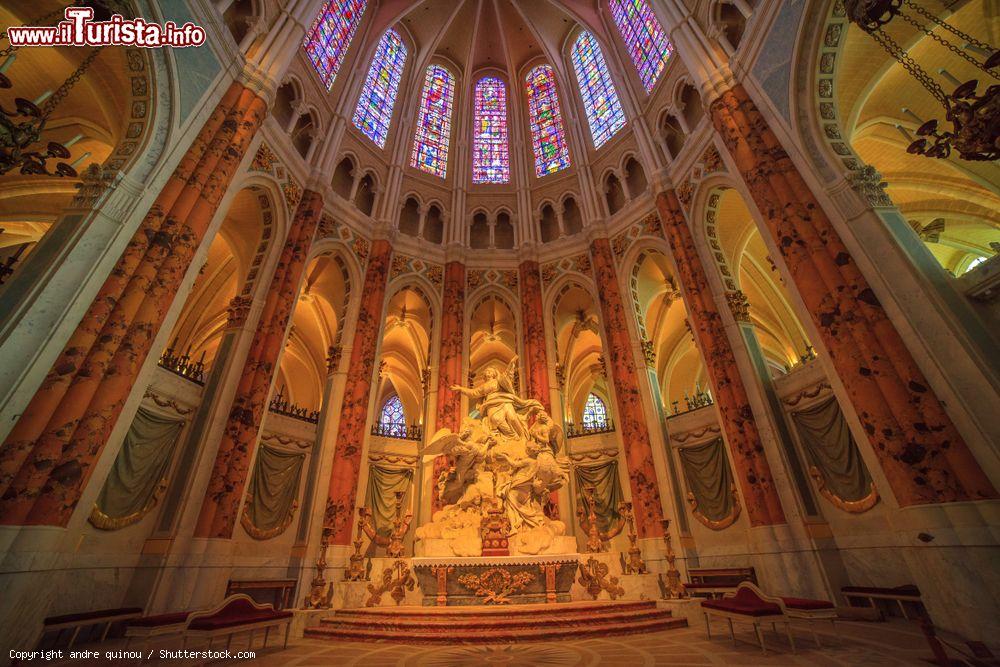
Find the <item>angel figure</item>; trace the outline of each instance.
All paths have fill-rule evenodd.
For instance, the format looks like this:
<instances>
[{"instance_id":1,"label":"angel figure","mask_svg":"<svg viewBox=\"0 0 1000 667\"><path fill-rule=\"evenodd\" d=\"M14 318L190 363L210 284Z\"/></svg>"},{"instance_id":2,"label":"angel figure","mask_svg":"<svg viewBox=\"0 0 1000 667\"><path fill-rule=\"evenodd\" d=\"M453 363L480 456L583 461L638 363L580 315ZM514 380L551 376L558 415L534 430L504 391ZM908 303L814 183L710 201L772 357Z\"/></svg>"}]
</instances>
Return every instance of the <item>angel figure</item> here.
<instances>
[{"instance_id":1,"label":"angel figure","mask_svg":"<svg viewBox=\"0 0 1000 667\"><path fill-rule=\"evenodd\" d=\"M498 431L502 436L530 440L526 417L544 409L540 402L533 399L522 399L514 389L513 376L518 358L515 356L508 365L504 372L500 374L495 368L489 368L483 373L484 381L477 386L467 387L452 385L451 390L458 391L467 396L478 401L477 408L481 416L484 427L489 431Z\"/></svg>"}]
</instances>

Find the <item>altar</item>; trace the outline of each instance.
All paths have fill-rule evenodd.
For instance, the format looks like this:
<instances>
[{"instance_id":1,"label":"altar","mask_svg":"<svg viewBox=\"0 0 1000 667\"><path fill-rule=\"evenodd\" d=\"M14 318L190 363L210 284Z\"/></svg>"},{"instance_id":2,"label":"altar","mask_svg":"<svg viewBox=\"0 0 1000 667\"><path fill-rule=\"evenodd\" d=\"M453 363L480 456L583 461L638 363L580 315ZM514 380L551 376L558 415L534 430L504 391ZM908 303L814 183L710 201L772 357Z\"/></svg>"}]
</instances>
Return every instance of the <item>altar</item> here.
<instances>
[{"instance_id":1,"label":"altar","mask_svg":"<svg viewBox=\"0 0 1000 667\"><path fill-rule=\"evenodd\" d=\"M422 594L422 603L426 606L450 606L570 602L570 591L579 563L579 557L575 554L560 555L455 557L415 557L410 561Z\"/></svg>"}]
</instances>

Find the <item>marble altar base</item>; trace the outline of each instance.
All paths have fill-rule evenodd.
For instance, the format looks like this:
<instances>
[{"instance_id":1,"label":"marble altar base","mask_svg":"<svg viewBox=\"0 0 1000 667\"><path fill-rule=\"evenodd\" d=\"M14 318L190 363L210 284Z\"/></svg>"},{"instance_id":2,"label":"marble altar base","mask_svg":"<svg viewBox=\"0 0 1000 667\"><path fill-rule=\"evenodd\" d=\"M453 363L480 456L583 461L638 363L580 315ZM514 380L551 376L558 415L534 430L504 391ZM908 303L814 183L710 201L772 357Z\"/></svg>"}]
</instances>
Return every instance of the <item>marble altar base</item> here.
<instances>
[{"instance_id":1,"label":"marble altar base","mask_svg":"<svg viewBox=\"0 0 1000 667\"><path fill-rule=\"evenodd\" d=\"M568 602L579 563L579 556L574 553L555 555L476 557L415 557L410 561L422 595L422 604L426 606L461 606L523 604Z\"/></svg>"}]
</instances>

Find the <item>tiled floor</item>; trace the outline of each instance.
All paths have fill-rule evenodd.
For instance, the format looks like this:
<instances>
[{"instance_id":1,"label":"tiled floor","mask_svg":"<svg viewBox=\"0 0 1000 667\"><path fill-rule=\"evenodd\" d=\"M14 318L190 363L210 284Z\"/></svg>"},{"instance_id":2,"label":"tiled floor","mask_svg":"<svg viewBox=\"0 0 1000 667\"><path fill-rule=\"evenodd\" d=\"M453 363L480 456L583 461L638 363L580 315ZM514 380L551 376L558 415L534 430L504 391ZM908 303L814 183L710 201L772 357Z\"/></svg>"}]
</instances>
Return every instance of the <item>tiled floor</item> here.
<instances>
[{"instance_id":1,"label":"tiled floor","mask_svg":"<svg viewBox=\"0 0 1000 667\"><path fill-rule=\"evenodd\" d=\"M786 639L770 632L764 633L769 652L762 654L747 626L742 632L737 629L737 645L721 634L708 640L702 628L685 628L650 634L571 641L488 646L433 646L380 643L330 642L315 640L298 640L285 649L261 650L252 664L271 667L298 667L326 665L340 667L461 667L517 666L560 667L608 666L639 667L658 665L814 665L831 667L845 665L926 665L930 652L916 625L902 622L878 623L842 622L838 624L838 638L833 636L828 626L820 635L824 648L817 649L807 631L796 631L797 653L792 653ZM215 664L251 664L231 662ZM234 649L245 647L234 643Z\"/></svg>"}]
</instances>

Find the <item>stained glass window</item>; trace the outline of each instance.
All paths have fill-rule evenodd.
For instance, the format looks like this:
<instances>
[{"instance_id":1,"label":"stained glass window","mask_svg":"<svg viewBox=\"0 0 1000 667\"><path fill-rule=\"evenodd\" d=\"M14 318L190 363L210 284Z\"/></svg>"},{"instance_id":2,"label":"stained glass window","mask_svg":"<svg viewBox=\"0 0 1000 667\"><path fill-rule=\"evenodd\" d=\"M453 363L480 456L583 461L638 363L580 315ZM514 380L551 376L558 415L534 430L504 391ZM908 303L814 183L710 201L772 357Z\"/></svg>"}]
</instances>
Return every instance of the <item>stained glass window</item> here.
<instances>
[{"instance_id":1,"label":"stained glass window","mask_svg":"<svg viewBox=\"0 0 1000 667\"><path fill-rule=\"evenodd\" d=\"M585 430L602 430L608 428L608 423L607 410L604 402L596 395L591 393L588 397L584 407L583 416L583 426Z\"/></svg>"},{"instance_id":2,"label":"stained glass window","mask_svg":"<svg viewBox=\"0 0 1000 667\"><path fill-rule=\"evenodd\" d=\"M451 118L454 93L454 78L448 70L435 64L427 68L420 104L410 166L445 179L451 128Z\"/></svg>"},{"instance_id":3,"label":"stained glass window","mask_svg":"<svg viewBox=\"0 0 1000 667\"><path fill-rule=\"evenodd\" d=\"M328 90L331 88L365 10L367 0L329 0L320 12L306 36L303 46L309 59L317 71L321 80Z\"/></svg>"},{"instance_id":4,"label":"stained glass window","mask_svg":"<svg viewBox=\"0 0 1000 667\"><path fill-rule=\"evenodd\" d=\"M625 126L626 122L617 92L609 74L604 57L599 44L594 36L588 32L582 32L574 44L571 55L595 147L599 148Z\"/></svg>"},{"instance_id":5,"label":"stained glass window","mask_svg":"<svg viewBox=\"0 0 1000 667\"><path fill-rule=\"evenodd\" d=\"M554 69L547 65L542 65L533 69L528 75L526 83L529 111L529 117L535 161L536 175L540 177L557 172L570 166L569 153L555 83Z\"/></svg>"},{"instance_id":6,"label":"stained glass window","mask_svg":"<svg viewBox=\"0 0 1000 667\"><path fill-rule=\"evenodd\" d=\"M646 0L610 0L611 13L647 92L652 90L670 57L673 49L664 32L660 23Z\"/></svg>"},{"instance_id":7,"label":"stained glass window","mask_svg":"<svg viewBox=\"0 0 1000 667\"><path fill-rule=\"evenodd\" d=\"M387 399L382 408L379 420L380 431L382 435L389 436L405 437L407 433L404 411L401 401L397 395L393 395Z\"/></svg>"},{"instance_id":8,"label":"stained glass window","mask_svg":"<svg viewBox=\"0 0 1000 667\"><path fill-rule=\"evenodd\" d=\"M509 179L509 156L506 99L506 84L496 77L484 77L475 86L474 111L473 183L507 183Z\"/></svg>"},{"instance_id":9,"label":"stained glass window","mask_svg":"<svg viewBox=\"0 0 1000 667\"><path fill-rule=\"evenodd\" d=\"M403 67L407 54L406 49L399 35L393 30L389 28L380 40L378 45L353 117L353 123L361 132L380 147L384 147L388 132Z\"/></svg>"}]
</instances>

